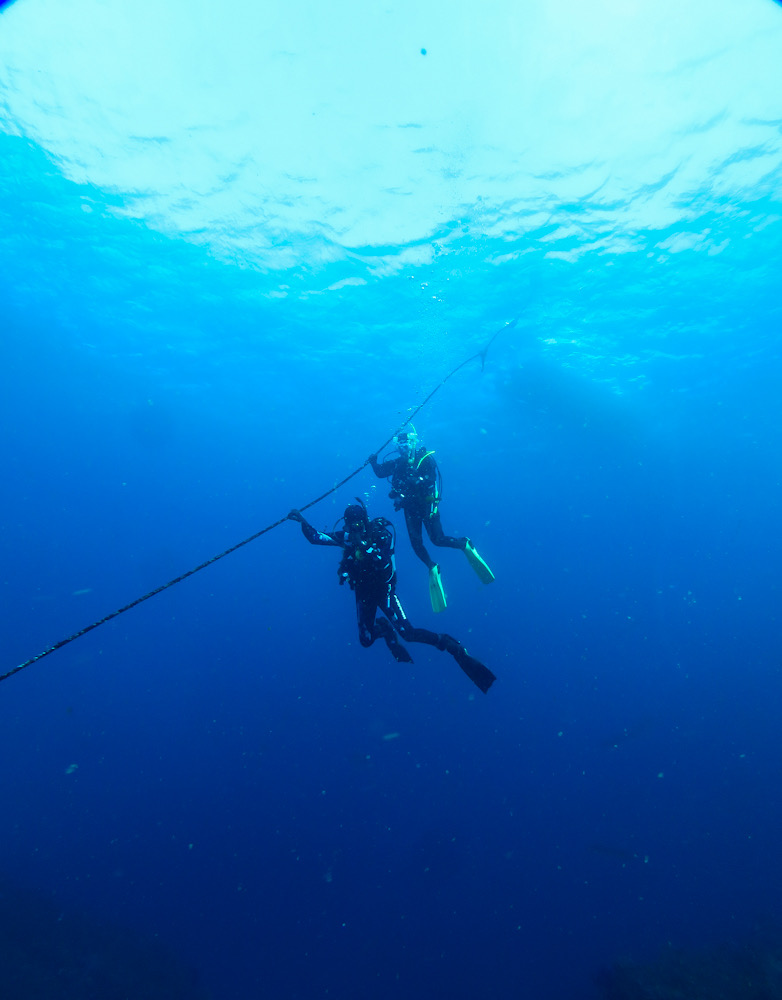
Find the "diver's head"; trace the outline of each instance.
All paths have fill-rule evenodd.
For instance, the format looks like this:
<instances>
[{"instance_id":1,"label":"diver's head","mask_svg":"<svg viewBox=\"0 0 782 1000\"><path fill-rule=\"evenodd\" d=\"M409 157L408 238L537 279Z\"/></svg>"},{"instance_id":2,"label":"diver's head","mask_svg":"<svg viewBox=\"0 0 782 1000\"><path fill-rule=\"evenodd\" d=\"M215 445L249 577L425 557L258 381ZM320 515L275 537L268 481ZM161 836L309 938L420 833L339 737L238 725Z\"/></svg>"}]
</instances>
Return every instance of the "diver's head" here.
<instances>
[{"instance_id":1,"label":"diver's head","mask_svg":"<svg viewBox=\"0 0 782 1000\"><path fill-rule=\"evenodd\" d=\"M365 506L358 504L349 504L344 511L344 530L349 539L362 539L367 533L369 520Z\"/></svg>"},{"instance_id":2,"label":"diver's head","mask_svg":"<svg viewBox=\"0 0 782 1000\"><path fill-rule=\"evenodd\" d=\"M419 439L417 433L411 425L410 428L399 432L394 439L397 448L401 456L406 459L409 463L413 462L419 443Z\"/></svg>"}]
</instances>

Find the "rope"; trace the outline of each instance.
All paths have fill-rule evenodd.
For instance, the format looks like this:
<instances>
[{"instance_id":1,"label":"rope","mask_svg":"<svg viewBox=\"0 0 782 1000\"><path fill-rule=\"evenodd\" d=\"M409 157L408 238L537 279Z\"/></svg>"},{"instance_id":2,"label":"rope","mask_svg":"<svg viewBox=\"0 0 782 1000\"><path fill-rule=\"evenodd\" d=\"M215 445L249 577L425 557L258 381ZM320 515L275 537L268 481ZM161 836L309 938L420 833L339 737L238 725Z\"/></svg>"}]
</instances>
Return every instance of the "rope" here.
<instances>
[{"instance_id":1,"label":"rope","mask_svg":"<svg viewBox=\"0 0 782 1000\"><path fill-rule=\"evenodd\" d=\"M286 515L240 542L109 614L61 640L0 676L1 682L93 630L190 577L255 540L289 520ZM392 435L377 450L376 454L385 449L404 428L408 425L450 378L472 361L480 358L482 371L488 349L499 334L515 326L515 319L496 332L482 350L461 363L444 377L441 381L412 412ZM304 511L317 504L338 490L362 471L370 463L368 458L364 463L328 490L298 509Z\"/></svg>"}]
</instances>

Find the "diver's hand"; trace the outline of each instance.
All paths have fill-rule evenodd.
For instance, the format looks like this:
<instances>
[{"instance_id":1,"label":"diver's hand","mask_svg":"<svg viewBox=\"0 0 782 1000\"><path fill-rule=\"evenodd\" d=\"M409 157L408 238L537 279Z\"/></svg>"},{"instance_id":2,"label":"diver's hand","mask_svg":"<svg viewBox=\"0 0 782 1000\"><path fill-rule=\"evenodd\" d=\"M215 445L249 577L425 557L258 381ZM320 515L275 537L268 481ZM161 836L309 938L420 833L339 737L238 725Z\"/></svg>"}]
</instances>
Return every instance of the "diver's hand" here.
<instances>
[{"instance_id":1,"label":"diver's hand","mask_svg":"<svg viewBox=\"0 0 782 1000\"><path fill-rule=\"evenodd\" d=\"M368 457L367 462L373 466L377 464L378 460L378 453L373 453Z\"/></svg>"},{"instance_id":2,"label":"diver's hand","mask_svg":"<svg viewBox=\"0 0 782 1000\"><path fill-rule=\"evenodd\" d=\"M287 519L301 523L304 523L304 518L301 512L297 509L293 509L287 514Z\"/></svg>"},{"instance_id":3,"label":"diver's hand","mask_svg":"<svg viewBox=\"0 0 782 1000\"><path fill-rule=\"evenodd\" d=\"M404 506L405 500L404 494L396 490L392 489L388 495L393 502L394 511L400 511Z\"/></svg>"}]
</instances>

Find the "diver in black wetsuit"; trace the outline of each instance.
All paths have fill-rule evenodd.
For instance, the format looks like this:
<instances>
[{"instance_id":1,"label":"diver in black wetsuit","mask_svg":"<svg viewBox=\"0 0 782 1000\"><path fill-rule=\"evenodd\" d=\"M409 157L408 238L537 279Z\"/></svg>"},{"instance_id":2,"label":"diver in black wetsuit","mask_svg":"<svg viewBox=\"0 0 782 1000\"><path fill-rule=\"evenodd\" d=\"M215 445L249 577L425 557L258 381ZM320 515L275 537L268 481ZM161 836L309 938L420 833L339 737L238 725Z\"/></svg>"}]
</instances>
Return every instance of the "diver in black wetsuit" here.
<instances>
[{"instance_id":1,"label":"diver in black wetsuit","mask_svg":"<svg viewBox=\"0 0 782 1000\"><path fill-rule=\"evenodd\" d=\"M381 517L370 520L364 505L360 502L347 506L344 515L344 529L328 532L317 531L297 509L290 512L288 518L301 524L304 536L311 544L341 547L342 555L338 570L340 584L347 582L355 594L360 644L365 647L371 646L376 639L383 639L397 662L412 662L412 656L399 640L399 636L406 641L424 643L450 653L469 678L485 693L496 678L488 668L467 653L466 649L452 636L414 627L407 618L395 591L396 579L394 552L394 536L389 522ZM377 618L377 610L382 611L386 618Z\"/></svg>"},{"instance_id":2,"label":"diver in black wetsuit","mask_svg":"<svg viewBox=\"0 0 782 1000\"><path fill-rule=\"evenodd\" d=\"M379 462L377 453L368 457L375 475L381 478L391 478L391 489L389 496L393 501L395 510L403 509L408 532L413 550L429 569L429 588L432 607L435 612L444 611L447 605L439 567L430 556L423 543L423 527L434 545L459 549L465 552L470 564L483 583L491 583L495 576L467 537L458 538L444 534L438 509L441 495L441 477L432 453L421 444L413 427L399 433L394 440L400 456Z\"/></svg>"}]
</instances>

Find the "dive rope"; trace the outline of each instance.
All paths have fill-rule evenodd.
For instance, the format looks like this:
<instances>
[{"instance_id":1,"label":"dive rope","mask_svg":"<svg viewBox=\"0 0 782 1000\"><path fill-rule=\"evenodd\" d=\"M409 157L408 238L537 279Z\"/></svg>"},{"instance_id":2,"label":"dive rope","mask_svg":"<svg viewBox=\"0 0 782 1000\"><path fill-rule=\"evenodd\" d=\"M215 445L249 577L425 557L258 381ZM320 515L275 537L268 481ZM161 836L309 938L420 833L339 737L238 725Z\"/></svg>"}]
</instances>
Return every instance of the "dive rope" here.
<instances>
[{"instance_id":1,"label":"dive rope","mask_svg":"<svg viewBox=\"0 0 782 1000\"><path fill-rule=\"evenodd\" d=\"M286 515L224 551L83 628L69 636L64 638L0 676L1 682L82 636L220 560L272 530L289 519ZM514 319L495 333L481 351L462 362L444 377L441 381L411 413L394 433L377 450L376 454L386 448L394 439L416 416L450 378L472 361L480 358L483 370L488 349L499 334L515 326L518 320ZM362 471L370 463L368 458L356 469L325 492L298 509L304 511L317 504L338 490Z\"/></svg>"}]
</instances>

